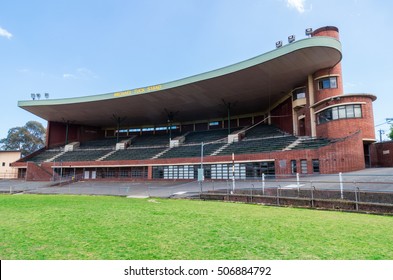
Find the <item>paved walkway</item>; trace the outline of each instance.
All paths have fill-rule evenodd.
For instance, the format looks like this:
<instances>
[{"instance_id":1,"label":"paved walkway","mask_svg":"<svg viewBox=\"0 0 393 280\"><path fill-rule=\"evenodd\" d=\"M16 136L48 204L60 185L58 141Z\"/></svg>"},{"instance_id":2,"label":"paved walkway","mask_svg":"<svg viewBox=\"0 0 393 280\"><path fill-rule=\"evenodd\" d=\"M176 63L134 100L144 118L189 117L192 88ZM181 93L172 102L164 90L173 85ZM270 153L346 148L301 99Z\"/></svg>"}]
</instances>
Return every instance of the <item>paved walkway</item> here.
<instances>
[{"instance_id":1,"label":"paved walkway","mask_svg":"<svg viewBox=\"0 0 393 280\"><path fill-rule=\"evenodd\" d=\"M228 192L234 189L260 189L264 186L261 179L259 180L236 180L234 186L232 180L224 181L205 181L201 186L198 182L170 181L121 182L81 181L60 187L58 186L52 187L50 182L27 182L19 180L0 180L0 192L5 193L13 193L17 192L47 194L75 194L98 195L109 195L139 197L186 197L199 194L202 191L222 189L228 189ZM342 174L343 184L343 190L353 190L357 188L364 190L389 192L393 192L393 168L375 168L352 172ZM299 184L300 188L307 188L314 187L317 189L340 189L339 176L337 173L332 175L322 175L300 176ZM284 179L266 179L264 187L298 188L298 184L295 175Z\"/></svg>"}]
</instances>

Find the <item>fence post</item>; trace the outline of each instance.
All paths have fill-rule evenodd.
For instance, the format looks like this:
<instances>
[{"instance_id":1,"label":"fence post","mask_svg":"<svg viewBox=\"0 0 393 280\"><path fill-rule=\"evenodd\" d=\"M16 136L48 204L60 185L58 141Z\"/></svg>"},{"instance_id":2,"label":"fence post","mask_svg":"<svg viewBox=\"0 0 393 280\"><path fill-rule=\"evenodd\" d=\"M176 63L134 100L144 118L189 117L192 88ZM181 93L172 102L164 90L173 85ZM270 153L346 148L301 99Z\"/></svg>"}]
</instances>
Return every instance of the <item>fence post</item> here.
<instances>
[{"instance_id":1,"label":"fence post","mask_svg":"<svg viewBox=\"0 0 393 280\"><path fill-rule=\"evenodd\" d=\"M339 179L340 187L341 199L344 199L343 189L343 185L342 172L339 172Z\"/></svg>"},{"instance_id":2,"label":"fence post","mask_svg":"<svg viewBox=\"0 0 393 280\"><path fill-rule=\"evenodd\" d=\"M311 186L311 207L314 208L314 193L315 187L313 186Z\"/></svg>"},{"instance_id":3,"label":"fence post","mask_svg":"<svg viewBox=\"0 0 393 280\"><path fill-rule=\"evenodd\" d=\"M357 189L355 186L355 195L356 207L356 211L359 211L358 200ZM356 187L356 182L355 185Z\"/></svg>"},{"instance_id":4,"label":"fence post","mask_svg":"<svg viewBox=\"0 0 393 280\"><path fill-rule=\"evenodd\" d=\"M253 203L253 194L254 184L252 184L251 195L251 203Z\"/></svg>"},{"instance_id":5,"label":"fence post","mask_svg":"<svg viewBox=\"0 0 393 280\"><path fill-rule=\"evenodd\" d=\"M296 173L296 178L298 193L298 197L300 193L300 182L299 173Z\"/></svg>"},{"instance_id":6,"label":"fence post","mask_svg":"<svg viewBox=\"0 0 393 280\"><path fill-rule=\"evenodd\" d=\"M279 194L280 184L277 188L277 204L279 207L280 203L279 198Z\"/></svg>"},{"instance_id":7,"label":"fence post","mask_svg":"<svg viewBox=\"0 0 393 280\"><path fill-rule=\"evenodd\" d=\"M262 193L264 196L265 192L265 175L266 174L262 173Z\"/></svg>"}]
</instances>

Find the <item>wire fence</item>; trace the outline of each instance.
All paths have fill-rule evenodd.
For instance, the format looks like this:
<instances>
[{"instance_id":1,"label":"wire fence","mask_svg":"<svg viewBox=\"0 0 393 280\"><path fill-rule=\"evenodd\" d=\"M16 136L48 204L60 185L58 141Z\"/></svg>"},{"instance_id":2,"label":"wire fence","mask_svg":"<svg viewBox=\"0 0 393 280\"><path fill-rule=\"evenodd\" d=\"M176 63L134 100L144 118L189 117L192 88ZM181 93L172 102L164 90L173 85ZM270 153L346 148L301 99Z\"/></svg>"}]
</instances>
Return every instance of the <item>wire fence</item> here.
<instances>
[{"instance_id":1,"label":"wire fence","mask_svg":"<svg viewBox=\"0 0 393 280\"><path fill-rule=\"evenodd\" d=\"M257 203L282 206L294 206L329 209L389 214L393 214L393 174L371 175L344 175L340 173L332 175L322 175L318 177L310 177L304 176L302 179L298 174L292 178L273 178L269 179L263 178L259 181L244 182L234 181L227 181L225 187L219 187L215 182L209 182L212 186L206 188L206 191L201 193L200 199L213 200L236 201L248 203Z\"/></svg>"},{"instance_id":2,"label":"wire fence","mask_svg":"<svg viewBox=\"0 0 393 280\"><path fill-rule=\"evenodd\" d=\"M29 182L17 180L0 180L0 192L13 194L18 193L72 194L89 195L109 195L139 197L158 197L212 199L238 201L249 203L259 203L275 205L288 205L317 208L327 208L360 211L374 211L371 207L382 207L386 210L377 210L384 213L392 213L387 207L393 205L393 174L388 173L382 174L361 174L355 173L343 174L336 174L309 176L302 176L298 174L286 176L262 176L254 180L206 180L202 182L185 180L161 180L157 181L141 180L108 181L98 180L85 180L82 175L57 176L50 182ZM376 204L370 206L365 204Z\"/></svg>"}]
</instances>

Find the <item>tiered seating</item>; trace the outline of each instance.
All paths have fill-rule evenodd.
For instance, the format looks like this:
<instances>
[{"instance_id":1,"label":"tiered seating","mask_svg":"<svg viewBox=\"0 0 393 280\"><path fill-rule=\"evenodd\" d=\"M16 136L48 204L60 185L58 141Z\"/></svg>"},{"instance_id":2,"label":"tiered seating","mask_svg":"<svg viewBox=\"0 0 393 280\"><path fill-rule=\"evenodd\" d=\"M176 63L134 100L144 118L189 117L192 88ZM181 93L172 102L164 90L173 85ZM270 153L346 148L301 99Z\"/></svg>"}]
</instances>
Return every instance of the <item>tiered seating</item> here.
<instances>
[{"instance_id":1,"label":"tiered seating","mask_svg":"<svg viewBox=\"0 0 393 280\"><path fill-rule=\"evenodd\" d=\"M226 138L228 133L227 129L218 129L214 130L190 132L186 136L185 142L178 147L168 149L169 143L169 135L140 135L133 137L131 145L128 149L114 151L117 138L104 139L84 142L76 150L63 153L59 150L47 150L27 160L39 163L46 161L58 155L55 160L56 162L81 161L95 161L99 159L104 161L121 160L136 160L151 159L157 155L162 154L157 158L178 158L201 157L201 142L205 143L203 148L204 156L208 156L212 154L227 143ZM216 155L245 154L262 153L276 151L280 151L286 148L294 150L309 149L315 149L332 143L332 140L319 138L300 138L296 143L297 137L284 133L277 128L271 125L261 124L246 131L246 137L241 141L232 143L228 145ZM171 138L173 138L179 135L174 133ZM232 131L241 129L235 127ZM167 149L166 153L161 153ZM121 139L130 139L131 137Z\"/></svg>"},{"instance_id":2,"label":"tiered seating","mask_svg":"<svg viewBox=\"0 0 393 280\"><path fill-rule=\"evenodd\" d=\"M158 158L179 158L196 157L200 157L201 155L201 145L183 145L181 146L172 148L161 156ZM204 145L203 150L204 155L207 156L214 152L215 151L219 148L225 144L223 143L215 143L213 144L208 144Z\"/></svg>"},{"instance_id":3,"label":"tiered seating","mask_svg":"<svg viewBox=\"0 0 393 280\"><path fill-rule=\"evenodd\" d=\"M150 159L159 153L165 150L168 147L153 147L151 148L130 148L123 150L118 150L114 153L104 159L104 161L115 160L135 160Z\"/></svg>"},{"instance_id":4,"label":"tiered seating","mask_svg":"<svg viewBox=\"0 0 393 280\"><path fill-rule=\"evenodd\" d=\"M37 163L41 163L46 161L52 158L61 153L61 151L47 150L29 159L24 160L27 161L31 161Z\"/></svg>"},{"instance_id":5,"label":"tiered seating","mask_svg":"<svg viewBox=\"0 0 393 280\"><path fill-rule=\"evenodd\" d=\"M115 147L117 140L117 138L109 138L107 139L93 140L80 143L80 149L112 149ZM124 140L124 138L122 138L118 141Z\"/></svg>"},{"instance_id":6,"label":"tiered seating","mask_svg":"<svg viewBox=\"0 0 393 280\"><path fill-rule=\"evenodd\" d=\"M297 139L295 136L281 136L283 137L265 138L261 139L236 142L231 144L219 153L218 155L228 155L233 153L238 154L259 153L275 151L280 151L282 150L292 143Z\"/></svg>"},{"instance_id":7,"label":"tiered seating","mask_svg":"<svg viewBox=\"0 0 393 280\"><path fill-rule=\"evenodd\" d=\"M60 161L64 162L71 161L94 161L102 157L110 152L111 151L105 150L85 150L81 149L83 150L79 150L71 151L67 152L57 158L56 157L56 162L60 162Z\"/></svg>"},{"instance_id":8,"label":"tiered seating","mask_svg":"<svg viewBox=\"0 0 393 280\"><path fill-rule=\"evenodd\" d=\"M169 146L169 134L165 134L163 135L139 135L133 139L131 145L134 146ZM173 138L179 135L177 134L172 134L172 138Z\"/></svg>"},{"instance_id":9,"label":"tiered seating","mask_svg":"<svg viewBox=\"0 0 393 280\"><path fill-rule=\"evenodd\" d=\"M201 131L197 131L189 133L186 137L185 143L192 143L211 142L219 140L227 137L228 133L228 129L214 129L216 130ZM234 129L231 130L234 131Z\"/></svg>"},{"instance_id":10,"label":"tiered seating","mask_svg":"<svg viewBox=\"0 0 393 280\"><path fill-rule=\"evenodd\" d=\"M246 131L246 138L249 139L256 139L260 138L273 137L285 135L285 133L280 130L276 127L272 125L260 124Z\"/></svg>"},{"instance_id":11,"label":"tiered seating","mask_svg":"<svg viewBox=\"0 0 393 280\"><path fill-rule=\"evenodd\" d=\"M327 145L331 143L331 140L323 138L311 138L309 139L301 139L299 143L290 150L312 149L316 149Z\"/></svg>"}]
</instances>

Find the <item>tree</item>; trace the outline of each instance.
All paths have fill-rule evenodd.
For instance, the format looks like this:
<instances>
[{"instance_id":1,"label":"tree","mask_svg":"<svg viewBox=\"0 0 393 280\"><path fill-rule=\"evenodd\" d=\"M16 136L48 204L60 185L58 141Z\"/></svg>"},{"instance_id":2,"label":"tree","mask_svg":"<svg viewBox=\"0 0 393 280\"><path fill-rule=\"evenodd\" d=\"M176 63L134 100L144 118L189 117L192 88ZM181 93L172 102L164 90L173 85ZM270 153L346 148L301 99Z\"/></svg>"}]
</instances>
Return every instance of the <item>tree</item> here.
<instances>
[{"instance_id":1,"label":"tree","mask_svg":"<svg viewBox=\"0 0 393 280\"><path fill-rule=\"evenodd\" d=\"M25 156L45 146L45 135L46 131L42 124L36 121L28 121L24 126L20 127L16 127L9 129L7 137L0 140L1 150L20 150L22 155Z\"/></svg>"},{"instance_id":2,"label":"tree","mask_svg":"<svg viewBox=\"0 0 393 280\"><path fill-rule=\"evenodd\" d=\"M393 139L393 123L390 128L390 131L388 136L392 141Z\"/></svg>"}]
</instances>

